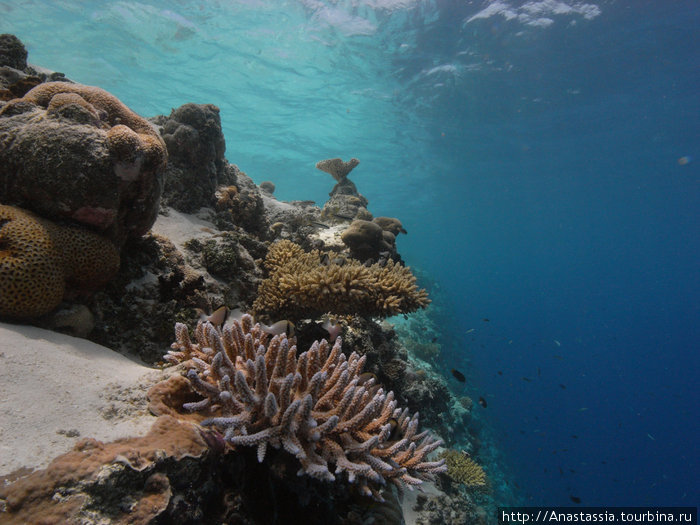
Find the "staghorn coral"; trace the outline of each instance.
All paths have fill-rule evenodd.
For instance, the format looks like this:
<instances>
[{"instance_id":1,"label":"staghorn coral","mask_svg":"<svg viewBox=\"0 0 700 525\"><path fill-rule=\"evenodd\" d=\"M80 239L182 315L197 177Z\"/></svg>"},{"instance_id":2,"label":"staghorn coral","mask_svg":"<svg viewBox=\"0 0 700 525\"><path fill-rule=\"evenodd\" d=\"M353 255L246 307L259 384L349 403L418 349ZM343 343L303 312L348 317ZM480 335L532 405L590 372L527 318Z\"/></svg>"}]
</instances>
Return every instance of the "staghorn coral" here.
<instances>
[{"instance_id":1,"label":"staghorn coral","mask_svg":"<svg viewBox=\"0 0 700 525\"><path fill-rule=\"evenodd\" d=\"M77 228L58 225L19 208L0 204L0 315L16 318L28 318L40 316L53 310L62 300L67 285L80 289L90 290L101 287L115 275L119 267L119 253L112 243L96 234Z\"/></svg>"},{"instance_id":2,"label":"staghorn coral","mask_svg":"<svg viewBox=\"0 0 700 525\"><path fill-rule=\"evenodd\" d=\"M321 252L316 249L306 254L301 247L289 241L283 240L272 245L265 260L265 266L270 276L261 283L253 308L256 313L265 313L273 317L289 317L294 319L330 313L337 315L360 315L383 317L412 312L429 304L426 291L417 287L415 278L409 269L390 260L383 266L376 264L365 266L356 261L347 261L333 252Z\"/></svg>"},{"instance_id":3,"label":"staghorn coral","mask_svg":"<svg viewBox=\"0 0 700 525\"><path fill-rule=\"evenodd\" d=\"M486 485L487 481L486 475L482 467L472 460L466 453L451 449L446 449L439 456L445 459L447 467L447 475L454 480L469 487L482 487Z\"/></svg>"},{"instance_id":4,"label":"staghorn coral","mask_svg":"<svg viewBox=\"0 0 700 525\"><path fill-rule=\"evenodd\" d=\"M248 314L221 329L200 321L194 333L196 343L191 341L186 324L176 324L176 341L164 359L173 363L185 363L189 368L187 375L193 389L202 396L201 400L185 404L185 409L212 415L201 423L219 430L228 445L257 447L258 462L263 462L268 447L281 448L297 457L303 468L298 472L321 480L332 481L344 471L349 481L356 484L363 494L382 500L379 490L388 480L399 487L417 485L446 469L443 461L427 461L426 456L442 444L426 431L417 433L418 417L398 408L392 391L388 393L361 373L366 359L353 352L348 358L342 353L340 337L331 348L327 341L316 342L297 357L295 340L279 334L271 339Z\"/></svg>"}]
</instances>

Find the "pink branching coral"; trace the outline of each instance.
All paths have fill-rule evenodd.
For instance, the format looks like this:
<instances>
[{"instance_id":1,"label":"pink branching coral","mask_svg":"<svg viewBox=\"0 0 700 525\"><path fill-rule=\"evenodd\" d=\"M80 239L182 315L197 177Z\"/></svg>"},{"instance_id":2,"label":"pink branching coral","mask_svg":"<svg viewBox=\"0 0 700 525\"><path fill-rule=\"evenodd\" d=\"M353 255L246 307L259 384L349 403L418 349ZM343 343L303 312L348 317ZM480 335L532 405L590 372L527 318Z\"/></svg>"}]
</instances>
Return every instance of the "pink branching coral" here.
<instances>
[{"instance_id":1,"label":"pink branching coral","mask_svg":"<svg viewBox=\"0 0 700 525\"><path fill-rule=\"evenodd\" d=\"M398 408L392 392L386 392L367 374L361 374L366 359L353 352L348 358L342 353L340 337L332 347L326 340L316 342L298 357L294 338L278 335L270 338L248 314L221 329L201 320L195 330L195 344L191 341L186 324L176 324L176 341L165 358L172 363L184 362L190 367L187 376L193 388L204 399L184 405L187 410L218 414L202 422L203 426L212 426L222 433L225 441L232 446L257 446L258 461L263 461L268 445L283 449L297 457L302 467L298 473L333 482L338 474L345 472L349 481L357 484L363 494L382 500L379 489L389 481L400 487L418 485L446 469L444 460L427 461L427 455L442 444L426 431L418 433L418 417Z\"/></svg>"}]
</instances>

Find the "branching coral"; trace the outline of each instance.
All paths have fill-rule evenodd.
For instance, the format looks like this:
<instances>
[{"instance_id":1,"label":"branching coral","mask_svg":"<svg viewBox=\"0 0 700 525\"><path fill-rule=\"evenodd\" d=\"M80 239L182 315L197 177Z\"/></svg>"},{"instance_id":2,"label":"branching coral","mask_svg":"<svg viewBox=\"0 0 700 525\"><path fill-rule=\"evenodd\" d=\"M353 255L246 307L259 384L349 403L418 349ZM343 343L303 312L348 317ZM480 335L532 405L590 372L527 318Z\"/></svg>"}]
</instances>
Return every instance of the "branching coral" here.
<instances>
[{"instance_id":1,"label":"branching coral","mask_svg":"<svg viewBox=\"0 0 700 525\"><path fill-rule=\"evenodd\" d=\"M451 449L442 452L440 455L446 462L448 476L460 483L462 483L470 487L481 487L486 485L487 481L486 475L482 467L475 462L463 452Z\"/></svg>"},{"instance_id":2,"label":"branching coral","mask_svg":"<svg viewBox=\"0 0 700 525\"><path fill-rule=\"evenodd\" d=\"M342 353L340 337L332 347L327 341L316 342L298 357L294 339L279 334L271 339L248 314L222 329L200 321L194 333L196 343L191 341L186 324L176 324L176 341L165 359L173 363L185 362L190 368L186 376L194 389L203 399L184 405L187 410L201 411L214 416L203 421L201 425L215 427L230 446L257 446L258 461L263 462L268 445L283 449L297 457L302 467L299 473L331 482L344 471L349 481L357 484L361 493L382 500L379 490L388 480L399 487L417 485L446 469L444 460L428 461L426 456L443 443L426 432L417 433L418 417L398 408L392 392L386 392L372 379L361 373L366 359L353 352L348 358Z\"/></svg>"},{"instance_id":3,"label":"branching coral","mask_svg":"<svg viewBox=\"0 0 700 525\"><path fill-rule=\"evenodd\" d=\"M295 318L320 315L327 312L338 315L355 314L383 317L412 312L424 307L429 303L426 291L417 287L415 278L409 269L390 260L383 266L376 264L365 266L356 261L348 261L332 252L326 253L316 250L306 253L298 245L286 240L271 245L264 264L270 276L261 283L253 308L258 313L265 313L271 316Z\"/></svg>"}]
</instances>

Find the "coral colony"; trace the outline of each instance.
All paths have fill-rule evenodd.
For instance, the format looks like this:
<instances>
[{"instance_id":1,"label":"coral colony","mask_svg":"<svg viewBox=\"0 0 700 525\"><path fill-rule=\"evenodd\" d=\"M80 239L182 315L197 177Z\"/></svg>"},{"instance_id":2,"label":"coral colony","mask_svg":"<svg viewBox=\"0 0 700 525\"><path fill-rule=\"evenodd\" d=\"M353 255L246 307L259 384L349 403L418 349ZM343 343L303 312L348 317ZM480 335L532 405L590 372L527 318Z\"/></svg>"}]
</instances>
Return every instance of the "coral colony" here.
<instances>
[{"instance_id":1,"label":"coral colony","mask_svg":"<svg viewBox=\"0 0 700 525\"><path fill-rule=\"evenodd\" d=\"M385 392L370 374L361 373L366 359L353 352L347 359L341 348L341 337L332 346L326 341L317 342L297 357L296 340L283 334L271 337L247 314L222 328L200 321L195 330L193 343L184 324L176 324L176 341L165 359L173 363L184 363L189 368L187 376L194 390L204 398L200 401L186 404L185 409L215 415L201 423L221 431L226 442L233 446L256 446L259 461L263 462L268 445L283 449L297 457L301 464L299 473L330 482L344 472L351 483L355 483L363 494L383 502L379 489L388 481L399 487L417 485L446 470L445 460L428 461L426 456L442 444L426 431L418 433L418 414L409 415L408 410L398 408L392 392Z\"/></svg>"}]
</instances>

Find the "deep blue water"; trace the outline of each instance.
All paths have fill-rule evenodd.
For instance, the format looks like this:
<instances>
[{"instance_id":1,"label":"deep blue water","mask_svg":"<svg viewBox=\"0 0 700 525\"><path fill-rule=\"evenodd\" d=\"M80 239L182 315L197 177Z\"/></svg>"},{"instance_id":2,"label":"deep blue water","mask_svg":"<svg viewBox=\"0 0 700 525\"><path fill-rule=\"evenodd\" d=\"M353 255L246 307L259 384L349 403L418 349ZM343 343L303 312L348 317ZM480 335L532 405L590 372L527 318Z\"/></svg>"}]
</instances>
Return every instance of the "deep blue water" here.
<instances>
[{"instance_id":1,"label":"deep blue water","mask_svg":"<svg viewBox=\"0 0 700 525\"><path fill-rule=\"evenodd\" d=\"M700 307L700 96L700 4L694 1L561 1L429 2L405 0L196 2L147 0L112 2L0 2L0 32L13 32L27 44L31 62L64 72L74 80L106 88L144 116L164 113L188 101L220 105L229 159L257 181L274 180L279 198L324 201L333 181L313 167L317 160L333 156L362 160L352 177L375 215L399 216L410 234L397 240L404 259L436 279L445 295L440 321L447 342L442 367L468 368L475 382L466 393L489 401L482 414L492 429L523 499L534 504L569 504L573 494L586 505L696 505L700 499L698 438Z\"/></svg>"}]
</instances>

